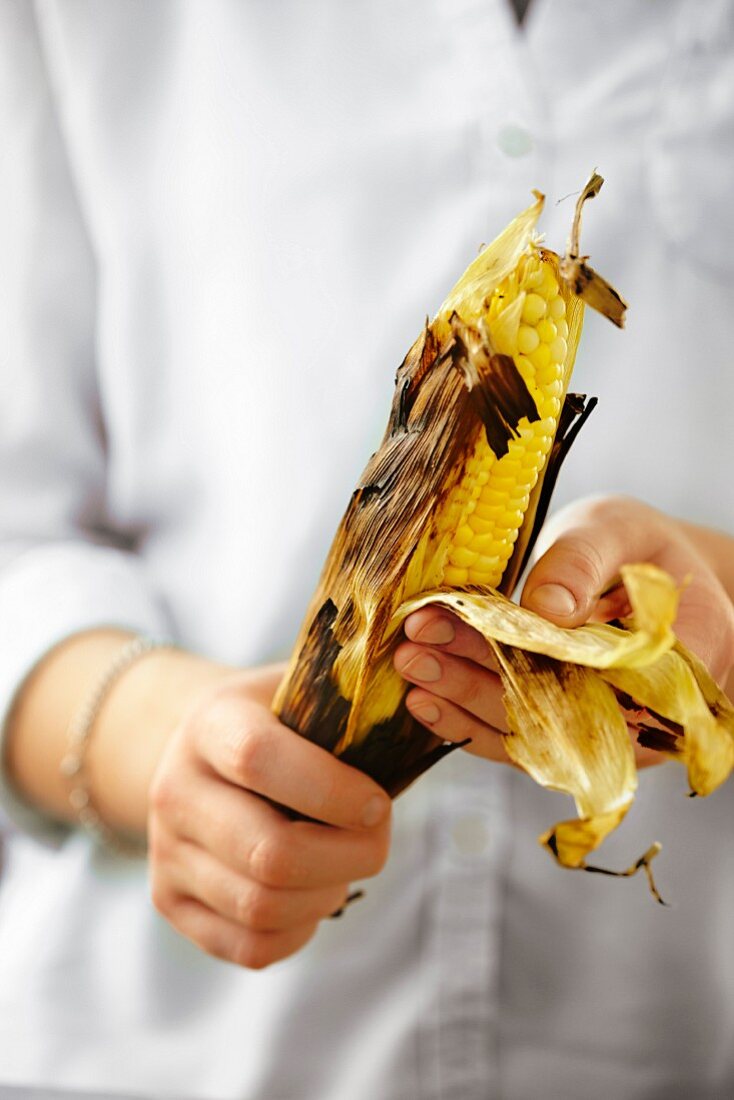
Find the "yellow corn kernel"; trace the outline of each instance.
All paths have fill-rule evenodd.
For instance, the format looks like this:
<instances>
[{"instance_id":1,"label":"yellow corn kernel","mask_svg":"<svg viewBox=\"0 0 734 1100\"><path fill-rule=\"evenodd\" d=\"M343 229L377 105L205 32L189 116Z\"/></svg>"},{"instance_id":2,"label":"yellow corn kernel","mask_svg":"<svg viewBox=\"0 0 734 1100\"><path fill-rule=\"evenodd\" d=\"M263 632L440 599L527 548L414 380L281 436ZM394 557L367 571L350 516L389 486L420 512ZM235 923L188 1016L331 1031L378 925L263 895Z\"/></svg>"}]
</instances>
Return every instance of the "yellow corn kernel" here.
<instances>
[{"instance_id":1,"label":"yellow corn kernel","mask_svg":"<svg viewBox=\"0 0 734 1100\"><path fill-rule=\"evenodd\" d=\"M539 322L536 328L539 338L544 343L551 344L556 339L557 331L555 324L550 320L546 318Z\"/></svg>"},{"instance_id":2,"label":"yellow corn kernel","mask_svg":"<svg viewBox=\"0 0 734 1100\"><path fill-rule=\"evenodd\" d=\"M505 501L505 497L504 492L501 492L492 485L488 483L483 489L481 496L481 503L485 505L504 505Z\"/></svg>"},{"instance_id":3,"label":"yellow corn kernel","mask_svg":"<svg viewBox=\"0 0 734 1100\"><path fill-rule=\"evenodd\" d=\"M500 466L496 475L492 480L492 484L501 492L507 501L515 485L515 479L511 476L505 475Z\"/></svg>"},{"instance_id":4,"label":"yellow corn kernel","mask_svg":"<svg viewBox=\"0 0 734 1100\"><path fill-rule=\"evenodd\" d=\"M535 350L530 353L529 357L538 371L542 370L551 364L552 358L549 346L545 343L539 343Z\"/></svg>"},{"instance_id":5,"label":"yellow corn kernel","mask_svg":"<svg viewBox=\"0 0 734 1100\"><path fill-rule=\"evenodd\" d=\"M518 350L524 355L528 355L538 347L540 340L536 329L526 325L520 325L518 332L517 341Z\"/></svg>"},{"instance_id":6,"label":"yellow corn kernel","mask_svg":"<svg viewBox=\"0 0 734 1100\"><path fill-rule=\"evenodd\" d=\"M521 375L526 382L529 380L533 381L535 377L535 369L530 359L524 354L518 353L515 357L515 363Z\"/></svg>"},{"instance_id":7,"label":"yellow corn kernel","mask_svg":"<svg viewBox=\"0 0 734 1100\"><path fill-rule=\"evenodd\" d=\"M476 551L478 555L490 555L496 544L495 530L493 527L492 532L476 536L472 544L472 548ZM476 560L473 564L476 566Z\"/></svg>"},{"instance_id":8,"label":"yellow corn kernel","mask_svg":"<svg viewBox=\"0 0 734 1100\"><path fill-rule=\"evenodd\" d=\"M544 394L548 399L561 398L563 387L562 379L558 378L544 387ZM561 362L563 360L556 360Z\"/></svg>"},{"instance_id":9,"label":"yellow corn kernel","mask_svg":"<svg viewBox=\"0 0 734 1100\"><path fill-rule=\"evenodd\" d=\"M464 547L469 545L472 541L474 537L474 532L470 526L467 524L462 526L458 529L454 538L454 547ZM457 562L456 564L461 564Z\"/></svg>"},{"instance_id":10,"label":"yellow corn kernel","mask_svg":"<svg viewBox=\"0 0 734 1100\"><path fill-rule=\"evenodd\" d=\"M493 577L499 564L500 556L499 552L501 544L495 543L490 554L479 557L475 566L471 571L472 576L481 575L487 577ZM492 581L488 583L496 583L496 581Z\"/></svg>"},{"instance_id":11,"label":"yellow corn kernel","mask_svg":"<svg viewBox=\"0 0 734 1100\"><path fill-rule=\"evenodd\" d=\"M459 587L468 583L468 570L465 568L460 568L449 565L444 568L443 579L443 583L450 586Z\"/></svg>"},{"instance_id":12,"label":"yellow corn kernel","mask_svg":"<svg viewBox=\"0 0 734 1100\"><path fill-rule=\"evenodd\" d=\"M449 560L452 565L463 569L468 568L475 563L478 556L477 552L468 546L460 546L462 547L453 546L450 552L450 556Z\"/></svg>"},{"instance_id":13,"label":"yellow corn kernel","mask_svg":"<svg viewBox=\"0 0 734 1100\"><path fill-rule=\"evenodd\" d=\"M475 505L474 514L483 520L494 521L498 520L504 512L505 507L504 503L496 504L486 504L481 501ZM503 497L506 495L503 492Z\"/></svg>"},{"instance_id":14,"label":"yellow corn kernel","mask_svg":"<svg viewBox=\"0 0 734 1100\"><path fill-rule=\"evenodd\" d=\"M567 353L567 341L561 336L557 336L550 345L550 354L551 358L555 363L564 364Z\"/></svg>"},{"instance_id":15,"label":"yellow corn kernel","mask_svg":"<svg viewBox=\"0 0 734 1100\"><path fill-rule=\"evenodd\" d=\"M557 379L560 375L558 362L551 358L547 365L539 370L537 376L538 384L544 387Z\"/></svg>"},{"instance_id":16,"label":"yellow corn kernel","mask_svg":"<svg viewBox=\"0 0 734 1100\"><path fill-rule=\"evenodd\" d=\"M551 320L557 323L561 319L565 317L566 311L566 303L562 296L558 295L549 302L547 306L547 313Z\"/></svg>"},{"instance_id":17,"label":"yellow corn kernel","mask_svg":"<svg viewBox=\"0 0 734 1100\"><path fill-rule=\"evenodd\" d=\"M468 519L467 523L475 535L483 535L494 531L494 525L493 521L484 519L478 516L475 511Z\"/></svg>"},{"instance_id":18,"label":"yellow corn kernel","mask_svg":"<svg viewBox=\"0 0 734 1100\"><path fill-rule=\"evenodd\" d=\"M521 316L523 322L532 327L536 325L546 315L547 303L545 299L540 295L536 293L527 293L523 306Z\"/></svg>"}]
</instances>

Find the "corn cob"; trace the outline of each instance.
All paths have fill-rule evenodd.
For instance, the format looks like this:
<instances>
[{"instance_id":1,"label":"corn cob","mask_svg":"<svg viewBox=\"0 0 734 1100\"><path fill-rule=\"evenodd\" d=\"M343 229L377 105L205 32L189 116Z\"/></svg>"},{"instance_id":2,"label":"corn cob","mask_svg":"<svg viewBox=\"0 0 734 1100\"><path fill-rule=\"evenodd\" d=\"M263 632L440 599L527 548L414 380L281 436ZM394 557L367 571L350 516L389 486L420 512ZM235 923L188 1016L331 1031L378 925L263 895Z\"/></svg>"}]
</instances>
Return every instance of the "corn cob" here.
<instances>
[{"instance_id":1,"label":"corn cob","mask_svg":"<svg viewBox=\"0 0 734 1100\"><path fill-rule=\"evenodd\" d=\"M575 798L580 820L561 823L540 839L564 866L586 867L586 855L622 820L637 787L633 750L614 693L654 698L656 713L678 724L683 716L640 670L665 657L685 663L685 656L672 654L676 593L671 581L648 566L626 573L635 618L623 627L592 626L564 632L508 601L545 516L560 463L596 401L568 392L586 301L622 328L626 304L578 253L582 204L597 194L603 181L595 173L578 198L568 250L563 258L542 245L534 233L544 203L542 194L468 268L399 367L390 419L381 446L371 458L339 528L273 708L285 724L370 774L394 796L451 749L411 717L404 704L406 685L393 669L392 656L404 616L429 601L442 603L483 633L494 649L504 683L511 730L506 742L509 755L544 785L567 791ZM703 794L723 780L734 762L734 716L717 695L718 718L711 718L719 755L713 770L693 731L684 747L666 742L666 749L688 763L693 788ZM634 669L646 688L619 685L625 669ZM595 722L594 748L585 731L591 714ZM699 699L682 724L703 713ZM655 846L632 869L647 867ZM702 704L711 717L713 702Z\"/></svg>"}]
</instances>

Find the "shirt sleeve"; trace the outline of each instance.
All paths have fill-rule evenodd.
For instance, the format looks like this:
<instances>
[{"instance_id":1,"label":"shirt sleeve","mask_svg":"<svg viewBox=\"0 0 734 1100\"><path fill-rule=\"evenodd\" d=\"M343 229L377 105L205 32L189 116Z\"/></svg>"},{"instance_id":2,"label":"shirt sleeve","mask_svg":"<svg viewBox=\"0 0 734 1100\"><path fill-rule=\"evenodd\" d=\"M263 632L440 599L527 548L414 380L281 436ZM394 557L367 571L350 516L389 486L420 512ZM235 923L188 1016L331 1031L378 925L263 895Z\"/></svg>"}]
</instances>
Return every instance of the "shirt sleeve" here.
<instances>
[{"instance_id":1,"label":"shirt sleeve","mask_svg":"<svg viewBox=\"0 0 734 1100\"><path fill-rule=\"evenodd\" d=\"M65 149L32 5L23 0L5 0L0 8L0 449L0 736L20 685L39 659L65 637L92 626L113 625L166 638L172 636L164 607L148 581L143 563L108 520L105 507L107 445L96 380L94 353L96 265ZM0 808L18 827L52 838L63 830L30 810L11 789L5 775L0 775Z\"/></svg>"}]
</instances>

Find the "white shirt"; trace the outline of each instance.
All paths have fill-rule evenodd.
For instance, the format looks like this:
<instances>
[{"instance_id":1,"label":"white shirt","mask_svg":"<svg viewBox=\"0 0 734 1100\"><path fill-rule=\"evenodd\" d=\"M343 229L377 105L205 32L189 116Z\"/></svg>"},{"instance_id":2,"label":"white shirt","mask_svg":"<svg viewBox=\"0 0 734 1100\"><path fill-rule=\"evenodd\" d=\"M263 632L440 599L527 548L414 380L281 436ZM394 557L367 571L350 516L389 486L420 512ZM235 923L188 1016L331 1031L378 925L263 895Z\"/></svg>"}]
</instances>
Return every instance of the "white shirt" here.
<instances>
[{"instance_id":1,"label":"white shirt","mask_svg":"<svg viewBox=\"0 0 734 1100\"><path fill-rule=\"evenodd\" d=\"M605 489L625 490L692 519L731 527L734 504L731 472L734 95L734 5L728 0L537 0L521 36L504 0L259 0L130 4L114 0L1 0L0 22L0 711L39 657L68 633L107 622L167 635L212 657L247 666L287 654L348 495L384 426L395 366L464 265L540 187L550 196L544 224L550 244L563 248L575 192L596 165L609 182L585 215L584 248L632 304L626 334L591 316L573 384L601 398L562 475L558 499ZM685 1100L716 1100L734 1094L734 786L692 803L675 764L644 773L636 806L598 862L621 868L659 838L658 886L676 905L666 912L651 904L643 884L559 870L535 839L570 806L512 771L455 753L397 801L392 857L365 897L296 956L256 974L207 958L156 914L148 898L144 865L102 853L75 831L47 846L9 825L0 900L0 1084L202 1100Z\"/></svg>"}]
</instances>

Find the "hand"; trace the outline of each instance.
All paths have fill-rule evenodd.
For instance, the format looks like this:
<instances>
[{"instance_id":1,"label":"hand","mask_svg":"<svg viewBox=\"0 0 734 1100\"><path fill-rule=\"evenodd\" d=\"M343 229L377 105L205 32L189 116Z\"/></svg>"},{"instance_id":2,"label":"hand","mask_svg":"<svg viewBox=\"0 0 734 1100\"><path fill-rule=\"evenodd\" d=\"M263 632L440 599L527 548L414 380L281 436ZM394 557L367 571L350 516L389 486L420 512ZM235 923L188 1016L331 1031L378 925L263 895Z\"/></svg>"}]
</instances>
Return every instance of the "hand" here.
<instances>
[{"instance_id":1,"label":"hand","mask_svg":"<svg viewBox=\"0 0 734 1100\"><path fill-rule=\"evenodd\" d=\"M270 702L283 670L274 667L228 677L221 685L206 689L168 743L151 786L149 824L151 882L154 905L182 933L211 954L249 968L261 968L295 952L311 939L320 921L344 906L351 881L377 874L385 862L389 844L390 800L383 790L367 777L282 725L270 711ZM272 803L292 809L317 821L293 821Z\"/></svg>"},{"instance_id":2,"label":"hand","mask_svg":"<svg viewBox=\"0 0 734 1100\"><path fill-rule=\"evenodd\" d=\"M723 683L734 664L734 612L730 597L721 584L705 551L705 529L701 529L701 544L697 544L697 531L632 498L600 497L577 502L561 511L542 531L541 544L545 551L528 576L520 603L559 625L572 628L590 620L605 621L625 615L629 610L624 589L618 585L606 596L601 595L617 578L622 564L642 561L651 562L668 571L680 583L690 580L683 589L675 629L682 642L702 658L716 679ZM472 738L468 751L496 761L509 762L501 735L507 731L501 684L487 643L478 633L444 610L429 606L409 616L404 626L408 641L397 649L394 666L410 682L419 686L407 695L407 705L413 716L438 735L452 742ZM661 762L665 758L655 750L635 746L638 767Z\"/></svg>"}]
</instances>

